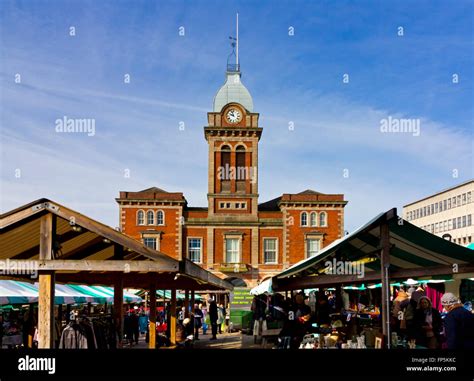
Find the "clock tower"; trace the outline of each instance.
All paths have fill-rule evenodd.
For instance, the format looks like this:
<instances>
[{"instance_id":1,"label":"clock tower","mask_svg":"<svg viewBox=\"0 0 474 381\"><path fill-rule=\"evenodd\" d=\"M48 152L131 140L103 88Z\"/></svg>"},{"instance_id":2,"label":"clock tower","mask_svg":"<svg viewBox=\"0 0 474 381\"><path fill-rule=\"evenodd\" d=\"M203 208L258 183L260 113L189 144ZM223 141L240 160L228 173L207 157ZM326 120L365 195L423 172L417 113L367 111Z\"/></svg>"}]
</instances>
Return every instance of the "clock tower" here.
<instances>
[{"instance_id":1,"label":"clock tower","mask_svg":"<svg viewBox=\"0 0 474 381\"><path fill-rule=\"evenodd\" d=\"M246 221L258 219L258 144L263 129L258 125L259 117L258 113L253 112L253 101L251 95L241 81L240 65L236 59L236 64L230 64L228 59L225 83L216 94L213 104L213 111L208 113L208 125L204 129L205 137L209 145L208 202L209 218L215 220L239 220ZM235 55L234 51L229 58Z\"/></svg>"}]
</instances>

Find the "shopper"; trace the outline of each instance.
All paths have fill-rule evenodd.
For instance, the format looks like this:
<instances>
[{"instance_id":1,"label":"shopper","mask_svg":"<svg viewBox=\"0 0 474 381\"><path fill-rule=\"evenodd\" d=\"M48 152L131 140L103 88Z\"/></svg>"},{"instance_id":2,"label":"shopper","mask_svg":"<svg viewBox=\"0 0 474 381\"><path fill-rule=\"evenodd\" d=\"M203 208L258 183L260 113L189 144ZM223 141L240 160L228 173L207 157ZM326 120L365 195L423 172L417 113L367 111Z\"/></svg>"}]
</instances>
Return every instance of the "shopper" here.
<instances>
[{"instance_id":1,"label":"shopper","mask_svg":"<svg viewBox=\"0 0 474 381\"><path fill-rule=\"evenodd\" d=\"M418 301L418 305L414 317L414 332L417 344L425 347L429 349L435 349L439 347L440 341L440 335L442 324L440 313L432 307L432 302L427 296L421 296Z\"/></svg>"},{"instance_id":2,"label":"shopper","mask_svg":"<svg viewBox=\"0 0 474 381\"><path fill-rule=\"evenodd\" d=\"M210 340L216 340L217 330L218 310L217 305L213 298L209 298L209 316L211 325L212 335L212 336Z\"/></svg>"},{"instance_id":3,"label":"shopper","mask_svg":"<svg viewBox=\"0 0 474 381\"><path fill-rule=\"evenodd\" d=\"M465 309L458 298L453 293L445 293L441 299L441 303L447 312L444 323L448 349L474 349L474 315Z\"/></svg>"},{"instance_id":4,"label":"shopper","mask_svg":"<svg viewBox=\"0 0 474 381\"><path fill-rule=\"evenodd\" d=\"M202 310L199 308L197 304L195 304L194 307L194 338L195 340L199 340L199 330L202 326L203 316Z\"/></svg>"},{"instance_id":5,"label":"shopper","mask_svg":"<svg viewBox=\"0 0 474 381\"><path fill-rule=\"evenodd\" d=\"M222 328L225 318L225 314L223 305L221 302L218 307L218 320L217 318L218 332L220 334L222 334Z\"/></svg>"}]
</instances>

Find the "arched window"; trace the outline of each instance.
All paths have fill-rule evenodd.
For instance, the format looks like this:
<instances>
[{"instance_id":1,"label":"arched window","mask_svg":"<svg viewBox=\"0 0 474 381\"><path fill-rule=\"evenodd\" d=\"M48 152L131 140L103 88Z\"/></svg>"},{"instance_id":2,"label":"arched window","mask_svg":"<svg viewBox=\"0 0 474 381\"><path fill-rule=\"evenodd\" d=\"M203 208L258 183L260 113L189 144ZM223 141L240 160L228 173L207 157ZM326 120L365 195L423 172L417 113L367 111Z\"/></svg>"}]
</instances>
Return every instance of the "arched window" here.
<instances>
[{"instance_id":1,"label":"arched window","mask_svg":"<svg viewBox=\"0 0 474 381\"><path fill-rule=\"evenodd\" d=\"M137 225L144 225L145 223L144 216L144 212L141 210L140 209L137 213Z\"/></svg>"},{"instance_id":2,"label":"arched window","mask_svg":"<svg viewBox=\"0 0 474 381\"><path fill-rule=\"evenodd\" d=\"M154 212L152 211L148 211L147 214L147 225L154 225Z\"/></svg>"},{"instance_id":3,"label":"arched window","mask_svg":"<svg viewBox=\"0 0 474 381\"><path fill-rule=\"evenodd\" d=\"M325 226L323 227L327 226L327 213L325 212L321 212L319 216L319 226Z\"/></svg>"},{"instance_id":4,"label":"arched window","mask_svg":"<svg viewBox=\"0 0 474 381\"><path fill-rule=\"evenodd\" d=\"M164 225L164 212L160 210L158 211L157 212L157 225Z\"/></svg>"},{"instance_id":5,"label":"arched window","mask_svg":"<svg viewBox=\"0 0 474 381\"><path fill-rule=\"evenodd\" d=\"M308 226L308 222L307 218L308 220L307 212L302 212L301 215L301 221L300 225L303 226Z\"/></svg>"},{"instance_id":6,"label":"arched window","mask_svg":"<svg viewBox=\"0 0 474 381\"><path fill-rule=\"evenodd\" d=\"M314 226L313 227L317 226L317 213L315 212L311 212L310 217L310 226Z\"/></svg>"},{"instance_id":7,"label":"arched window","mask_svg":"<svg viewBox=\"0 0 474 381\"><path fill-rule=\"evenodd\" d=\"M251 175L248 170L246 166L246 157L245 146L239 145L236 149L235 157L236 163L236 191L239 192L244 193L246 189L246 180L249 179Z\"/></svg>"},{"instance_id":8,"label":"arched window","mask_svg":"<svg viewBox=\"0 0 474 381\"><path fill-rule=\"evenodd\" d=\"M221 146L221 176L221 192L230 192L231 190L230 168L231 162L231 148L227 145Z\"/></svg>"}]
</instances>

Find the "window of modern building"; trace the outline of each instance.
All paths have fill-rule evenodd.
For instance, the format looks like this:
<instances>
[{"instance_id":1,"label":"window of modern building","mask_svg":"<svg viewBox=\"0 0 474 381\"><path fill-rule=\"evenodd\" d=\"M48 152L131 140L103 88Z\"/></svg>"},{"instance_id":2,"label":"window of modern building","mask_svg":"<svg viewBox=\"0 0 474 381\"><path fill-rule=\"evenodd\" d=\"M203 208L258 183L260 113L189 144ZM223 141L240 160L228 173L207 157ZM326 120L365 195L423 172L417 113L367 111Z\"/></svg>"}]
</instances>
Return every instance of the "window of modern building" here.
<instances>
[{"instance_id":1,"label":"window of modern building","mask_svg":"<svg viewBox=\"0 0 474 381\"><path fill-rule=\"evenodd\" d=\"M427 210L426 206L422 208L422 216L423 218L426 214L426 208Z\"/></svg>"},{"instance_id":2,"label":"window of modern building","mask_svg":"<svg viewBox=\"0 0 474 381\"><path fill-rule=\"evenodd\" d=\"M467 226L471 226L472 224L472 215L470 214L468 215L467 216Z\"/></svg>"},{"instance_id":3,"label":"window of modern building","mask_svg":"<svg viewBox=\"0 0 474 381\"><path fill-rule=\"evenodd\" d=\"M317 239L307 239L307 256L308 258L317 255L317 254L319 250L319 240Z\"/></svg>"},{"instance_id":4,"label":"window of modern building","mask_svg":"<svg viewBox=\"0 0 474 381\"><path fill-rule=\"evenodd\" d=\"M456 197L453 197L452 200L452 207L455 208L456 206Z\"/></svg>"},{"instance_id":5,"label":"window of modern building","mask_svg":"<svg viewBox=\"0 0 474 381\"><path fill-rule=\"evenodd\" d=\"M321 212L319 216L319 226L324 227L328 226L327 225L327 213L325 212Z\"/></svg>"},{"instance_id":6,"label":"window of modern building","mask_svg":"<svg viewBox=\"0 0 474 381\"><path fill-rule=\"evenodd\" d=\"M158 211L157 212L157 225L164 225L164 212L160 210Z\"/></svg>"},{"instance_id":7,"label":"window of modern building","mask_svg":"<svg viewBox=\"0 0 474 381\"><path fill-rule=\"evenodd\" d=\"M202 239L200 238L188 238L188 254L189 260L190 260L195 263L202 263Z\"/></svg>"},{"instance_id":8,"label":"window of modern building","mask_svg":"<svg viewBox=\"0 0 474 381\"><path fill-rule=\"evenodd\" d=\"M235 238L226 238L225 245L225 257L226 263L239 263L239 239Z\"/></svg>"},{"instance_id":9,"label":"window of modern building","mask_svg":"<svg viewBox=\"0 0 474 381\"><path fill-rule=\"evenodd\" d=\"M439 201L438 205L439 203L439 210L440 212L443 211L443 202L441 201Z\"/></svg>"},{"instance_id":10,"label":"window of modern building","mask_svg":"<svg viewBox=\"0 0 474 381\"><path fill-rule=\"evenodd\" d=\"M156 250L156 238L145 237L143 240L145 246L146 246L154 250Z\"/></svg>"},{"instance_id":11,"label":"window of modern building","mask_svg":"<svg viewBox=\"0 0 474 381\"><path fill-rule=\"evenodd\" d=\"M462 224L461 219L461 217L458 217L457 220L457 227L460 228L462 227L461 222Z\"/></svg>"},{"instance_id":12,"label":"window of modern building","mask_svg":"<svg viewBox=\"0 0 474 381\"><path fill-rule=\"evenodd\" d=\"M468 216L462 216L462 227L466 227L467 220L466 217Z\"/></svg>"},{"instance_id":13,"label":"window of modern building","mask_svg":"<svg viewBox=\"0 0 474 381\"><path fill-rule=\"evenodd\" d=\"M468 243L471 243L471 238L472 240L471 236L468 236Z\"/></svg>"},{"instance_id":14,"label":"window of modern building","mask_svg":"<svg viewBox=\"0 0 474 381\"><path fill-rule=\"evenodd\" d=\"M434 213L438 213L438 203L435 203L434 206Z\"/></svg>"},{"instance_id":15,"label":"window of modern building","mask_svg":"<svg viewBox=\"0 0 474 381\"><path fill-rule=\"evenodd\" d=\"M444 226L444 231L447 231L448 229L448 222L446 219L443 224Z\"/></svg>"},{"instance_id":16,"label":"window of modern building","mask_svg":"<svg viewBox=\"0 0 474 381\"><path fill-rule=\"evenodd\" d=\"M447 200L444 200L443 203L443 210L447 210Z\"/></svg>"},{"instance_id":17,"label":"window of modern building","mask_svg":"<svg viewBox=\"0 0 474 381\"><path fill-rule=\"evenodd\" d=\"M467 242L467 238L465 237L463 237L463 244L466 244Z\"/></svg>"},{"instance_id":18,"label":"window of modern building","mask_svg":"<svg viewBox=\"0 0 474 381\"><path fill-rule=\"evenodd\" d=\"M457 221L455 217L453 220L452 218L453 225L453 229L457 229Z\"/></svg>"},{"instance_id":19,"label":"window of modern building","mask_svg":"<svg viewBox=\"0 0 474 381\"><path fill-rule=\"evenodd\" d=\"M278 262L277 259L277 239L273 238L264 238L263 242L264 246L264 263L267 264L275 264Z\"/></svg>"},{"instance_id":20,"label":"window of modern building","mask_svg":"<svg viewBox=\"0 0 474 381\"><path fill-rule=\"evenodd\" d=\"M448 230L452 230L453 228L453 222L451 218L449 221L448 219Z\"/></svg>"},{"instance_id":21,"label":"window of modern building","mask_svg":"<svg viewBox=\"0 0 474 381\"><path fill-rule=\"evenodd\" d=\"M447 201L447 205L448 209L451 209L451 198L448 198Z\"/></svg>"},{"instance_id":22,"label":"window of modern building","mask_svg":"<svg viewBox=\"0 0 474 381\"><path fill-rule=\"evenodd\" d=\"M471 203L471 192L467 192L467 203Z\"/></svg>"},{"instance_id":23,"label":"window of modern building","mask_svg":"<svg viewBox=\"0 0 474 381\"><path fill-rule=\"evenodd\" d=\"M463 193L462 196L462 205L465 205L466 204L467 196L466 198L466 193Z\"/></svg>"},{"instance_id":24,"label":"window of modern building","mask_svg":"<svg viewBox=\"0 0 474 381\"><path fill-rule=\"evenodd\" d=\"M435 223L435 233L438 233L439 231L439 224L437 223Z\"/></svg>"},{"instance_id":25,"label":"window of modern building","mask_svg":"<svg viewBox=\"0 0 474 381\"><path fill-rule=\"evenodd\" d=\"M456 198L457 206L461 206L461 195L458 195Z\"/></svg>"},{"instance_id":26,"label":"window of modern building","mask_svg":"<svg viewBox=\"0 0 474 381\"><path fill-rule=\"evenodd\" d=\"M145 216L144 212L141 210L140 209L137 213L137 225L143 225L145 224L145 220L144 216Z\"/></svg>"},{"instance_id":27,"label":"window of modern building","mask_svg":"<svg viewBox=\"0 0 474 381\"><path fill-rule=\"evenodd\" d=\"M315 212L311 212L310 215L310 226L314 226L313 227L317 226L317 213Z\"/></svg>"},{"instance_id":28,"label":"window of modern building","mask_svg":"<svg viewBox=\"0 0 474 381\"><path fill-rule=\"evenodd\" d=\"M152 211L147 211L146 218L147 216L147 225L154 225L154 212Z\"/></svg>"},{"instance_id":29,"label":"window of modern building","mask_svg":"<svg viewBox=\"0 0 474 381\"><path fill-rule=\"evenodd\" d=\"M303 226L307 226L308 224L307 212L302 212L300 218L300 225Z\"/></svg>"}]
</instances>

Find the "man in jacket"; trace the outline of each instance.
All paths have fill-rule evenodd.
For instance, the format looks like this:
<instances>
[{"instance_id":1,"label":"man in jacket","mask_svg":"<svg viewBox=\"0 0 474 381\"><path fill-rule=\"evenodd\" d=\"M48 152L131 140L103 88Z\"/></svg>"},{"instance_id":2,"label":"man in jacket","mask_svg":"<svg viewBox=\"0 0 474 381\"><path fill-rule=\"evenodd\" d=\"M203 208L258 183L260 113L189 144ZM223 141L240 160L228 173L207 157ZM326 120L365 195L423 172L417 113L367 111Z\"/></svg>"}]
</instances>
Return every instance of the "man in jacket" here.
<instances>
[{"instance_id":1,"label":"man in jacket","mask_svg":"<svg viewBox=\"0 0 474 381\"><path fill-rule=\"evenodd\" d=\"M218 312L218 308L216 303L213 298L209 298L209 315L211 326L212 332L212 336L210 340L215 340L217 339L216 334L217 336L217 328Z\"/></svg>"},{"instance_id":2,"label":"man in jacket","mask_svg":"<svg viewBox=\"0 0 474 381\"><path fill-rule=\"evenodd\" d=\"M445 293L441 299L441 303L446 310L447 314L444 320L448 349L474 349L474 315L463 307L458 298L451 293Z\"/></svg>"}]
</instances>

